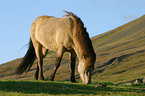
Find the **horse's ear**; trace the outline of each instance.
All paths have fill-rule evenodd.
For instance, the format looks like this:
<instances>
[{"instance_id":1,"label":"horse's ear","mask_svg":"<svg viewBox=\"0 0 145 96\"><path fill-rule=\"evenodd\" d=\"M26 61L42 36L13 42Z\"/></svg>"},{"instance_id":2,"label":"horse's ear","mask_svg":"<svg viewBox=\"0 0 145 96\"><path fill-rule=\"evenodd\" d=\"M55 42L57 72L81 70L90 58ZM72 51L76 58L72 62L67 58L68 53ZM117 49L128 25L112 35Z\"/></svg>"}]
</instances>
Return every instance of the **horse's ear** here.
<instances>
[{"instance_id":1,"label":"horse's ear","mask_svg":"<svg viewBox=\"0 0 145 96\"><path fill-rule=\"evenodd\" d=\"M72 12L69 12L64 10L62 11L68 14L64 15L62 16L67 16L65 17L72 15Z\"/></svg>"}]
</instances>

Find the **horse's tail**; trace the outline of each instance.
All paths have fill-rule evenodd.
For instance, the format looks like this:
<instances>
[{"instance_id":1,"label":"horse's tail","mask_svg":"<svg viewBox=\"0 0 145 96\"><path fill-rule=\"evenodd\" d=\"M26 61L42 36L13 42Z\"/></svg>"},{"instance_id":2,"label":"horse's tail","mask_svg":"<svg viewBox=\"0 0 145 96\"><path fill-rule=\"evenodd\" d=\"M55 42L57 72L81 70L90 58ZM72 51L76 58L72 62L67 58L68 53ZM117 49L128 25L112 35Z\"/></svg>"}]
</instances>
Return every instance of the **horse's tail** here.
<instances>
[{"instance_id":1,"label":"horse's tail","mask_svg":"<svg viewBox=\"0 0 145 96\"><path fill-rule=\"evenodd\" d=\"M29 71L31 67L32 66L34 61L35 61L36 57L35 50L31 39L30 38L29 46L28 50L23 59L19 66L17 68L15 72L17 74L22 74L25 70Z\"/></svg>"}]
</instances>

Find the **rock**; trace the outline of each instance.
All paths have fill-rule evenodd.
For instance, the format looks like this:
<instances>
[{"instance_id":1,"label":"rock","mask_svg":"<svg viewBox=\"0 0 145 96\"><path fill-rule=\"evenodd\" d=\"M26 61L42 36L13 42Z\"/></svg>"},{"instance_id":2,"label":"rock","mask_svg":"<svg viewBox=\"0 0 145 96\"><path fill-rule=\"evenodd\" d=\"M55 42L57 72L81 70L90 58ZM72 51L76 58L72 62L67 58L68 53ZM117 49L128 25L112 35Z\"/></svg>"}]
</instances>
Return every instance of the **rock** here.
<instances>
[{"instance_id":1,"label":"rock","mask_svg":"<svg viewBox=\"0 0 145 96\"><path fill-rule=\"evenodd\" d=\"M132 83L126 83L126 85L132 85Z\"/></svg>"},{"instance_id":2,"label":"rock","mask_svg":"<svg viewBox=\"0 0 145 96\"><path fill-rule=\"evenodd\" d=\"M140 79L138 79L133 83L136 84L140 84L144 82Z\"/></svg>"},{"instance_id":3,"label":"rock","mask_svg":"<svg viewBox=\"0 0 145 96\"><path fill-rule=\"evenodd\" d=\"M145 77L143 80L143 84L145 84Z\"/></svg>"},{"instance_id":4,"label":"rock","mask_svg":"<svg viewBox=\"0 0 145 96\"><path fill-rule=\"evenodd\" d=\"M132 83L123 83L125 84L121 84L124 85L132 85Z\"/></svg>"},{"instance_id":5,"label":"rock","mask_svg":"<svg viewBox=\"0 0 145 96\"><path fill-rule=\"evenodd\" d=\"M98 85L94 87L106 87L108 85L105 83L98 83Z\"/></svg>"},{"instance_id":6,"label":"rock","mask_svg":"<svg viewBox=\"0 0 145 96\"><path fill-rule=\"evenodd\" d=\"M145 88L143 88L142 91L145 91Z\"/></svg>"}]
</instances>

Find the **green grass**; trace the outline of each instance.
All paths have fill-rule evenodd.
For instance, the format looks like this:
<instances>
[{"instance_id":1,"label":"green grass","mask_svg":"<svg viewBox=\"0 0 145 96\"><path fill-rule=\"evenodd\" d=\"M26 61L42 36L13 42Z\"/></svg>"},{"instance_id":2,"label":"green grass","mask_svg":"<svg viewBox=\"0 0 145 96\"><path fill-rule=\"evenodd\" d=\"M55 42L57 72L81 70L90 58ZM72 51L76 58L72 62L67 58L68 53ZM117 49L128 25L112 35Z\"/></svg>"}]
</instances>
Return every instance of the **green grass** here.
<instances>
[{"instance_id":1,"label":"green grass","mask_svg":"<svg viewBox=\"0 0 145 96\"><path fill-rule=\"evenodd\" d=\"M145 15L133 21L119 27L110 31L94 37L92 39L93 46L97 56L95 66L92 77L92 81L97 82L110 82L115 84L120 83L129 82L135 80L139 78L144 78L145 76L145 26ZM14 73L16 68L20 63L22 59L23 58L19 58L19 59L14 60L1 65L0 66L0 80L34 80L34 76L36 69L37 63L37 59L34 63L27 75L24 73L21 75L17 75L17 77ZM56 74L55 79L56 80L68 81L70 77L70 66L69 57L67 53L66 52L63 57L60 68L58 70ZM49 80L51 74L54 68L56 52L50 51L46 57L44 59L43 70L44 68L44 74L45 80ZM115 62L112 64L108 64L106 63L114 58L124 56L129 54L134 54L129 56L122 59L122 62ZM78 82L79 76L76 66L76 78ZM78 66L78 60L75 65ZM94 92L92 93L99 94L100 91L96 93ZM51 81L46 83L51 84ZM39 82L31 81L37 83ZM66 95L65 92L64 95ZM143 52L138 52L141 51ZM75 86L77 85L76 83Z\"/></svg>"},{"instance_id":2,"label":"green grass","mask_svg":"<svg viewBox=\"0 0 145 96\"><path fill-rule=\"evenodd\" d=\"M145 48L145 14L144 16L126 24L115 29L100 35L96 36L92 38L92 42L97 56L92 78L93 84L89 85L84 85L80 83L77 83L73 84L69 82L68 81L70 77L69 59L68 54L65 54L61 63L61 65L56 74L55 82L45 81L39 81L33 80L36 68L36 66L37 60L36 60L31 69L27 75L25 73L19 76L14 74L16 68L20 63L22 59L22 58L11 61L4 64L0 65L0 96L30 96L28 95L37 96L45 96L56 95L69 96L76 95L81 96L79 95L85 96L92 95L90 96L96 95L105 96L109 95L118 96L145 96L145 91L143 91L144 85L114 85L118 83L129 82L139 78L144 78L145 76ZM49 78L53 70L53 68L55 60L56 52L49 52L45 59L44 60L44 74L45 80L49 80ZM111 64L106 63L114 58L123 56L129 54L134 54L127 57L123 58L121 62L115 62ZM111 83L107 83L107 88L94 87L97 86L97 82L109 82ZM79 76L79 75L77 71L77 66L76 69L76 77L78 82ZM62 81L57 81L57 80L61 80ZM78 60L77 63L78 65Z\"/></svg>"},{"instance_id":3,"label":"green grass","mask_svg":"<svg viewBox=\"0 0 145 96\"><path fill-rule=\"evenodd\" d=\"M101 95L100 96L114 95L125 96L143 96L145 95L145 91L142 90L144 86L142 85L115 85L111 83L107 83L107 87L104 88L100 87L94 87L97 86L97 82L93 82L93 83L89 85L85 85L80 83L74 83L57 81L53 82L49 81L19 81L1 80L0 83L0 96L35 96L45 96L58 95L63 96L67 95L72 96L89 96L89 95L93 96L97 95L97 96Z\"/></svg>"}]
</instances>

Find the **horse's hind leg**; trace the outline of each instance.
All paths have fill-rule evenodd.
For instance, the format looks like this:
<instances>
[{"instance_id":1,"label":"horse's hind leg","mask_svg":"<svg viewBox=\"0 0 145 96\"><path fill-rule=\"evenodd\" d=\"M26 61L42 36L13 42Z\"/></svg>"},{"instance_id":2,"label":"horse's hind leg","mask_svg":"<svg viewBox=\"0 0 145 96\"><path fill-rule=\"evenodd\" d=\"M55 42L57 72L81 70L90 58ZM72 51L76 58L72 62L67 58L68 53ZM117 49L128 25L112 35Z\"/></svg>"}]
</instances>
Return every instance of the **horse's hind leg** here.
<instances>
[{"instance_id":1,"label":"horse's hind leg","mask_svg":"<svg viewBox=\"0 0 145 96\"><path fill-rule=\"evenodd\" d=\"M51 75L50 80L53 81L55 77L56 72L60 65L64 51L64 47L62 47L58 49L55 63L54 68L54 70L52 74Z\"/></svg>"},{"instance_id":2,"label":"horse's hind leg","mask_svg":"<svg viewBox=\"0 0 145 96\"><path fill-rule=\"evenodd\" d=\"M37 79L40 78L40 80L44 80L43 71L43 51L42 53L43 46L38 42L33 39L32 39L35 50L36 55L38 60L37 69L35 75L36 80Z\"/></svg>"},{"instance_id":3,"label":"horse's hind leg","mask_svg":"<svg viewBox=\"0 0 145 96\"><path fill-rule=\"evenodd\" d=\"M42 56L43 54L42 58L43 58L47 55L48 51L49 50L43 47L42 48ZM35 75L35 79L38 80L39 68L38 64L37 62L37 67ZM44 78L43 76L42 78Z\"/></svg>"},{"instance_id":4,"label":"horse's hind leg","mask_svg":"<svg viewBox=\"0 0 145 96\"><path fill-rule=\"evenodd\" d=\"M39 70L38 61L37 63L37 67L35 75L35 79L38 80L38 76Z\"/></svg>"},{"instance_id":5,"label":"horse's hind leg","mask_svg":"<svg viewBox=\"0 0 145 96\"><path fill-rule=\"evenodd\" d=\"M70 56L70 60L71 64L70 62L71 73L71 77L70 78L71 82L75 83L76 82L75 77L75 66L76 58L76 54L73 50L73 52L71 52Z\"/></svg>"}]
</instances>

